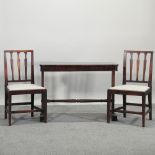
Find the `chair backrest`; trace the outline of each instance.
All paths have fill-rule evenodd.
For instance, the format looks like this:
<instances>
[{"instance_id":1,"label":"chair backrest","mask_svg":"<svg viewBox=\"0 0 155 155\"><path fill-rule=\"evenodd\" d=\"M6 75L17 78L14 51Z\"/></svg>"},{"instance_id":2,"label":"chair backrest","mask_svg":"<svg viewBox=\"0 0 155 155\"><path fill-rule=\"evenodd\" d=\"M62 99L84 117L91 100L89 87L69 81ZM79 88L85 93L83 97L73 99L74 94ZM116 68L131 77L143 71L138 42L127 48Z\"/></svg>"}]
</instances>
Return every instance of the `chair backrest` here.
<instances>
[{"instance_id":1,"label":"chair backrest","mask_svg":"<svg viewBox=\"0 0 155 155\"><path fill-rule=\"evenodd\" d=\"M131 82L144 83L148 83L148 86L152 88L152 81L153 63L153 51L139 51L125 50L124 53L123 70L123 84L126 84L126 82ZM129 77L127 77L127 71L129 68ZM135 71L135 76L134 77L133 71ZM146 73L147 71L148 75ZM134 69L135 66L135 70Z\"/></svg>"},{"instance_id":2,"label":"chair backrest","mask_svg":"<svg viewBox=\"0 0 155 155\"><path fill-rule=\"evenodd\" d=\"M4 66L5 82L5 86L9 85L8 84L8 82L31 82L33 85L34 81L34 59L33 50L5 50L4 53ZM28 73L29 70L29 75Z\"/></svg>"}]
</instances>

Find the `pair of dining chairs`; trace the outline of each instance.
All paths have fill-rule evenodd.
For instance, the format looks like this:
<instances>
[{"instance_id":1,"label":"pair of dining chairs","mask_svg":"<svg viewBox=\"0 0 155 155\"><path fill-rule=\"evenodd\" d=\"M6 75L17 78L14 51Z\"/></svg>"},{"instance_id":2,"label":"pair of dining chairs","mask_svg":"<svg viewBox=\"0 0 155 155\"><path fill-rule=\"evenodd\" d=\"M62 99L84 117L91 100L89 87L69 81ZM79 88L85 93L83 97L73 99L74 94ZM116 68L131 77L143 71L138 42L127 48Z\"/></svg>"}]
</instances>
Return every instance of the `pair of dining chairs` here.
<instances>
[{"instance_id":1,"label":"pair of dining chairs","mask_svg":"<svg viewBox=\"0 0 155 155\"><path fill-rule=\"evenodd\" d=\"M153 59L153 51L124 51L123 72L123 85L117 86L112 87L107 90L107 122L110 123L110 120L115 112L119 112L123 113L124 117L126 117L126 113L137 114L142 115L142 126L145 127L145 115L149 113L149 119L152 120L152 81ZM11 115L15 113L31 113L31 117L33 117L35 112L40 112L40 122L47 122L47 92L46 88L41 86L35 85L34 78L34 55L33 50L4 50L4 62L5 84L5 119L8 115L8 121L9 127L11 124ZM18 102L12 103L12 95L22 95L25 94L31 94L31 102ZM126 100L127 95L142 96L142 104L134 103L130 103ZM114 99L115 94L123 95L123 106L115 108L115 104ZM27 110L12 110L13 105L31 105L31 109ZM41 107L35 106L34 103L34 94L41 94ZM127 105L134 106L142 106L142 111L140 112L127 110ZM127 84L128 82L137 83L146 83L148 86L135 85L131 85ZM135 65L134 60L136 61L136 79L133 78L133 69ZM140 64L144 65L143 66L142 75L142 79L139 78L140 73ZM127 77L127 65L130 70L130 75L129 80ZM149 76L146 80L146 74L147 70ZM148 96L148 104L146 104L146 96ZM131 58L128 63L127 58ZM140 58L143 58L143 61L140 61ZM24 64L24 68L20 67ZM16 61L13 60L16 56ZM21 76L23 72L24 76ZM149 109L146 111L146 107ZM30 58L30 61L27 59ZM11 72L11 75L8 73ZM30 70L28 69L30 66ZM14 76L19 75L16 77ZM17 74L14 73L17 72Z\"/></svg>"}]
</instances>

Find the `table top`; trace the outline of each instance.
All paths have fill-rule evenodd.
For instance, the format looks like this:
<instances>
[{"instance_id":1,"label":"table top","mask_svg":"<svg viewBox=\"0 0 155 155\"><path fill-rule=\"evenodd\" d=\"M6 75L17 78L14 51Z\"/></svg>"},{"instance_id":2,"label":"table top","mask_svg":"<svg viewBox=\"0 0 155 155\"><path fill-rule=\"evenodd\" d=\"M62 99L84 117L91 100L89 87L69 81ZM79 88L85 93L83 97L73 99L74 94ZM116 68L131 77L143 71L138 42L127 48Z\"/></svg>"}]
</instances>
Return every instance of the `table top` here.
<instances>
[{"instance_id":1,"label":"table top","mask_svg":"<svg viewBox=\"0 0 155 155\"><path fill-rule=\"evenodd\" d=\"M40 64L40 70L43 71L117 71L118 65L119 64L107 62L45 62Z\"/></svg>"}]
</instances>

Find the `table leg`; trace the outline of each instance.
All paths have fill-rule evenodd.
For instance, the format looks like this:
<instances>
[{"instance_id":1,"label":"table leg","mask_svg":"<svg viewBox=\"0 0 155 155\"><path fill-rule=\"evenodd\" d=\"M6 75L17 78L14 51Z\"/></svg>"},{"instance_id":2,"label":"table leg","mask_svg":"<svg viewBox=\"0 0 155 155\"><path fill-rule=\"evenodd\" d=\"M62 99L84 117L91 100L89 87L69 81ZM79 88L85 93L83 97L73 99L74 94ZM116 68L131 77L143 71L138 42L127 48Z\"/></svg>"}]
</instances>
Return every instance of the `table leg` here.
<instances>
[{"instance_id":1,"label":"table leg","mask_svg":"<svg viewBox=\"0 0 155 155\"><path fill-rule=\"evenodd\" d=\"M41 86L44 87L44 71L41 71Z\"/></svg>"},{"instance_id":2,"label":"table leg","mask_svg":"<svg viewBox=\"0 0 155 155\"><path fill-rule=\"evenodd\" d=\"M114 112L115 104L115 96L116 95L112 94L112 121L117 121L117 116ZM111 85L112 87L115 86L115 71L113 69L112 74L112 78Z\"/></svg>"}]
</instances>

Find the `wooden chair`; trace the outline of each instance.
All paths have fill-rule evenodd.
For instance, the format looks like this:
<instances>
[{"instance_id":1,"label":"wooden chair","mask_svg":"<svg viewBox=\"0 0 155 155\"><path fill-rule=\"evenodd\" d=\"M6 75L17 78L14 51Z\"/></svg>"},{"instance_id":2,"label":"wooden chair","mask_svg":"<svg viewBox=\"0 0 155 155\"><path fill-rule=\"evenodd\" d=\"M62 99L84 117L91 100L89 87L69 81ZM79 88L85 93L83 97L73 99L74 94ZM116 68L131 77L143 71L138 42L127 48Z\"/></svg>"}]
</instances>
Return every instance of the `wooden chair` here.
<instances>
[{"instance_id":1,"label":"wooden chair","mask_svg":"<svg viewBox=\"0 0 155 155\"><path fill-rule=\"evenodd\" d=\"M7 119L7 113L9 118L8 121L10 127L11 123L11 114L18 113L31 113L31 117L35 116L34 115L34 112L40 112L40 121L48 122L47 121L47 90L43 87L34 84L34 54L32 50L5 50L4 53L4 63L5 83L5 119ZM31 102L24 102L12 103L12 96L15 95L21 95L24 94L30 94L31 96ZM40 108L34 105L34 94L41 94L42 98L42 103ZM29 110L19 110L13 111L11 107L15 105L31 105L31 109ZM25 73L24 77L21 73ZM16 70L17 74L14 74ZM10 76L12 77L10 79L9 75ZM14 75L18 75L17 77ZM29 75L28 73L29 70Z\"/></svg>"},{"instance_id":2,"label":"wooden chair","mask_svg":"<svg viewBox=\"0 0 155 155\"><path fill-rule=\"evenodd\" d=\"M123 71L123 85L117 86L112 87L108 89L107 94L107 121L109 124L111 116L115 113L113 112L118 112L123 113L124 117L126 117L126 113L128 113L142 115L142 126L145 127L145 115L149 113L149 119L152 120L152 80L153 60L153 51L131 51L127 50L125 51L124 52ZM114 102L112 102L111 98L116 94L121 94L123 97L123 106L122 106L115 108ZM142 104L138 103L134 103L128 102L126 100L127 95L131 95L142 96ZM127 105L132 106L140 106L142 107L142 111L137 111L127 110ZM126 84L130 82L133 83L143 83L143 84L147 83L147 87L146 85L136 85ZM136 77L134 79L133 76L133 69L135 63L136 65L136 70L135 68L136 73ZM140 64L142 64L142 78L139 77L140 73ZM127 78L127 69L128 67L130 71L129 78ZM147 80L146 78L146 72L147 68L149 75ZM146 97L148 94L148 104L146 104ZM142 58L143 56L143 60L141 62L140 58ZM129 58L129 62L128 60L127 58ZM147 59L148 57L149 61ZM147 106L147 111L146 109Z\"/></svg>"}]
</instances>

